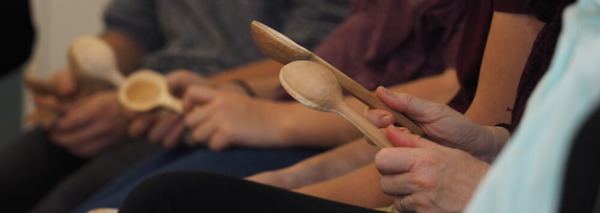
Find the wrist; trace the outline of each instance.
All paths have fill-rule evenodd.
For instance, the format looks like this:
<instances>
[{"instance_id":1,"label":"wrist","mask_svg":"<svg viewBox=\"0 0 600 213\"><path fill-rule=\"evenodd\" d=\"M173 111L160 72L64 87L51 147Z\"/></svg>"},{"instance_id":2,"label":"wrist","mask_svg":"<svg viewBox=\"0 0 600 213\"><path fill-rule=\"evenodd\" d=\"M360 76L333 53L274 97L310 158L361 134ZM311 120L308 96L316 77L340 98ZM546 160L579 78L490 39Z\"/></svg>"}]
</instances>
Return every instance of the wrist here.
<instances>
[{"instance_id":1,"label":"wrist","mask_svg":"<svg viewBox=\"0 0 600 213\"><path fill-rule=\"evenodd\" d=\"M480 143L483 147L481 148L482 152L477 156L482 160L491 163L496 157L500 152L510 137L510 133L506 127L500 126L484 126L485 133L481 141L484 143Z\"/></svg>"},{"instance_id":2,"label":"wrist","mask_svg":"<svg viewBox=\"0 0 600 213\"><path fill-rule=\"evenodd\" d=\"M240 79L234 79L223 85L220 87L223 89L236 92L247 95L247 96L252 97L257 97L257 95L253 88L245 81Z\"/></svg>"}]
</instances>

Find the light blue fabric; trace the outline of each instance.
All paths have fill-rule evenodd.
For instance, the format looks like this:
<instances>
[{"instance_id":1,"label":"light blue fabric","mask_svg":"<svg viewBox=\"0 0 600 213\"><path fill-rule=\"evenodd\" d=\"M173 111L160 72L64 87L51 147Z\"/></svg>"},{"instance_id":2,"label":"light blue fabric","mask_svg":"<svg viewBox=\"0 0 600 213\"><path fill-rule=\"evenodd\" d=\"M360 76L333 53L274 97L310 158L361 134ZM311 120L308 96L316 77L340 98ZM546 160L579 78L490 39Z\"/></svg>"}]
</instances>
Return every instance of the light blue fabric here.
<instances>
[{"instance_id":1,"label":"light blue fabric","mask_svg":"<svg viewBox=\"0 0 600 213\"><path fill-rule=\"evenodd\" d=\"M560 195L567 158L571 144L577 131L598 102L600 95L600 0L581 0L577 3L567 8L563 14L564 22L555 57L549 70L531 96L522 122L507 146L497 159L468 207L466 212L529 212L558 212Z\"/></svg>"}]
</instances>

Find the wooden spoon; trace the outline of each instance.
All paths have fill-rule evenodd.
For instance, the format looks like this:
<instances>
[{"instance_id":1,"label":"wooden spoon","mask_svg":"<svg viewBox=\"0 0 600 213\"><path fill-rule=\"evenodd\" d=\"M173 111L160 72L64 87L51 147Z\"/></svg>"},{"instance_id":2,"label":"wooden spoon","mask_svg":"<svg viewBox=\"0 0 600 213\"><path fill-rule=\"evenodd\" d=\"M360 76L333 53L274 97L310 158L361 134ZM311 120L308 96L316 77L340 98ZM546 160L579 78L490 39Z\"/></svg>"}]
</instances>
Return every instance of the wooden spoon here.
<instances>
[{"instance_id":1,"label":"wooden spoon","mask_svg":"<svg viewBox=\"0 0 600 213\"><path fill-rule=\"evenodd\" d=\"M292 62L286 65L281 69L279 77L282 85L289 94L301 103L309 107L317 110L336 113L350 122L360 130L371 141L380 148L392 146L385 136L381 131L362 116L348 106L344 101L342 90L335 76L323 66L313 62L301 60Z\"/></svg>"},{"instance_id":2,"label":"wooden spoon","mask_svg":"<svg viewBox=\"0 0 600 213\"><path fill-rule=\"evenodd\" d=\"M25 86L36 94L41 95L53 96L60 101L75 101L99 91L114 89L122 82L123 77L116 65L116 59L114 53L109 45L98 37L88 36L77 37L70 45L67 54L69 68L72 72L74 81L77 83L77 90L68 95L62 94L56 86L48 81L27 74L24 78ZM56 109L52 107L42 106L38 106L35 110L27 116L26 125L35 124L40 124L43 126L52 126L60 117L60 112Z\"/></svg>"},{"instance_id":3,"label":"wooden spoon","mask_svg":"<svg viewBox=\"0 0 600 213\"><path fill-rule=\"evenodd\" d=\"M265 55L283 64L287 64L297 60L308 60L319 64L330 70L337 79L342 88L353 96L372 108L383 109L387 110L393 113L397 123L409 129L414 134L424 136L425 134L422 128L406 117L390 108L374 95L355 81L343 73L315 54L296 43L284 35L269 27L257 21L251 22L251 32L256 45Z\"/></svg>"},{"instance_id":4,"label":"wooden spoon","mask_svg":"<svg viewBox=\"0 0 600 213\"><path fill-rule=\"evenodd\" d=\"M149 70L140 70L133 73L123 81L119 88L118 95L119 100L123 106L135 111L144 112L159 107L164 107L183 115L183 109L182 102L178 99L170 95L166 81L163 75L155 71Z\"/></svg>"},{"instance_id":5,"label":"wooden spoon","mask_svg":"<svg viewBox=\"0 0 600 213\"><path fill-rule=\"evenodd\" d=\"M96 78L110 82L115 86L119 86L124 79L123 74L118 69L116 63L116 57L111 47L100 38L93 36L81 36L72 42L68 52L69 64L72 71L79 77Z\"/></svg>"}]
</instances>

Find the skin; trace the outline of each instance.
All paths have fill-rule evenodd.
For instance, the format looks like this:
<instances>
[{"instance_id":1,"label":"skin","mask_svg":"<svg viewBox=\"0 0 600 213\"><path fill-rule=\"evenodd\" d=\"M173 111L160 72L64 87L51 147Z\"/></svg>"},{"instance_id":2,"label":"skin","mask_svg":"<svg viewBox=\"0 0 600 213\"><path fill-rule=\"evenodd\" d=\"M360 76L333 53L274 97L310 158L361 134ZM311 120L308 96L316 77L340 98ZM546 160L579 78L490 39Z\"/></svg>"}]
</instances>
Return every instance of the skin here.
<instances>
[{"instance_id":1,"label":"skin","mask_svg":"<svg viewBox=\"0 0 600 213\"><path fill-rule=\"evenodd\" d=\"M453 180L452 174L439 169L444 166L444 162L453 163L464 159L472 163L474 169L470 171L470 167L449 167L455 169L463 169L478 174L486 170L483 165L493 160L509 137L509 132L501 128L481 125L493 125L499 123L510 123L510 109L514 102L518 81L536 36L543 25L532 16L495 12L493 17L480 72L479 86L473 102L464 117L446 107L421 100L416 97L432 100L418 92L438 84L418 84L406 91L415 96L401 95L397 97L379 88L377 93L380 98L389 102L390 107L404 113L409 117L425 125L426 132L437 143L449 147L437 146L418 147L418 152L429 153L429 158L418 158L421 168L431 168L429 173L420 173L417 179L434 180L411 193L418 195L402 202L409 203L405 210L430 210L435 211L445 209L453 211L463 209L480 179L481 175L475 175L473 179L465 179L465 188L456 191L456 197L450 197L442 191L436 191L434 186L444 186L445 180ZM346 190L347 186L352 185L358 191L370 192L369 187L376 187L380 184L378 179L368 178L376 176L365 169L363 173L359 172L344 173L344 178L335 178L324 184L319 184L319 188L326 188L330 191ZM381 192L365 195L373 198L370 202L355 201L346 193L328 193L316 188L308 187L302 190L303 193L332 200L345 201L350 204L373 208L389 200L389 196L381 196ZM384 159L397 157L401 158L403 150L396 152L382 150L378 157L378 166L381 172L388 177L380 180L391 180L392 174L400 175L412 171L389 171L382 166L393 166L395 161ZM385 127L393 123L393 116L388 112L374 110L369 112L368 117L373 123L381 127ZM394 204L398 209L400 199L409 193L396 191L389 182L381 186L384 192L396 198ZM398 137L394 130L386 130L388 137L400 147L401 142L426 141L422 138ZM465 128L452 131L443 131L448 127L438 126L438 122L457 122ZM354 183L347 183L344 188L340 188L336 181L342 182L349 179L354 180ZM285 176L285 174L275 172L271 174ZM461 150L466 150L471 155L466 155ZM397 163L407 164L399 159ZM436 160L429 163L428 159ZM398 186L404 183L398 181Z\"/></svg>"},{"instance_id":2,"label":"skin","mask_svg":"<svg viewBox=\"0 0 600 213\"><path fill-rule=\"evenodd\" d=\"M55 126L46 127L54 143L65 148L75 155L86 158L95 156L103 152L112 147L130 140L126 130L130 120L126 115L125 111L118 103L116 94L116 90L95 93L74 102L60 102L57 100L41 100L43 97L36 96L35 102L46 103L53 103L55 107L61 109L63 116ZM102 39L106 41L115 51L119 69L126 73L138 66L143 51L123 35L114 31L104 33ZM75 82L69 70L64 70L53 77L51 81L65 97L75 92L77 88L77 82Z\"/></svg>"},{"instance_id":3,"label":"skin","mask_svg":"<svg viewBox=\"0 0 600 213\"><path fill-rule=\"evenodd\" d=\"M400 128L388 127L385 132L396 148L383 148L375 157L375 163L379 171L383 176L381 180L381 190L385 193L394 197L394 207L403 212L462 212L473 194L479 183L484 177L489 168L488 164L463 151L446 147L412 134Z\"/></svg>"}]
</instances>

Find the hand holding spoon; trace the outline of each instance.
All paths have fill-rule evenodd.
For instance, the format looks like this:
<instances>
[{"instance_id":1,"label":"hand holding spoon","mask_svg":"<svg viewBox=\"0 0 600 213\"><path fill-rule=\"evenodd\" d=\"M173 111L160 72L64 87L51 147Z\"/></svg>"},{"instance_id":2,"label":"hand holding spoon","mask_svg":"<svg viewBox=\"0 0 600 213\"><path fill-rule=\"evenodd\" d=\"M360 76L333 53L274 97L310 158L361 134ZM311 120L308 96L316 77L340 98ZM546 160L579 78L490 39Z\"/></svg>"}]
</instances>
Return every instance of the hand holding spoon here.
<instances>
[{"instance_id":1,"label":"hand holding spoon","mask_svg":"<svg viewBox=\"0 0 600 213\"><path fill-rule=\"evenodd\" d=\"M383 109L387 110L394 114L396 122L410 130L414 134L424 136L425 134L422 128L403 115L388 107L384 103L355 81L340 71L318 56L305 48L299 45L284 35L269 27L257 21L251 22L251 32L256 45L265 55L283 64L287 64L294 61L301 60L305 60L315 62L323 66L327 69L331 71L338 80L341 87L355 97L367 105L372 108Z\"/></svg>"},{"instance_id":2,"label":"hand holding spoon","mask_svg":"<svg viewBox=\"0 0 600 213\"><path fill-rule=\"evenodd\" d=\"M284 66L280 72L280 80L282 85L289 94L301 103L309 107L317 110L336 113L350 122L360 130L371 141L380 148L392 146L383 133L376 127L346 104L343 98L342 90L335 76L323 66L309 61L294 61Z\"/></svg>"},{"instance_id":3,"label":"hand holding spoon","mask_svg":"<svg viewBox=\"0 0 600 213\"><path fill-rule=\"evenodd\" d=\"M122 105L132 110L142 112L147 111L159 107L164 107L183 115L183 107L180 100L170 95L166 81L163 75L151 70L140 70L133 73L123 81L119 88L118 97Z\"/></svg>"}]
</instances>

